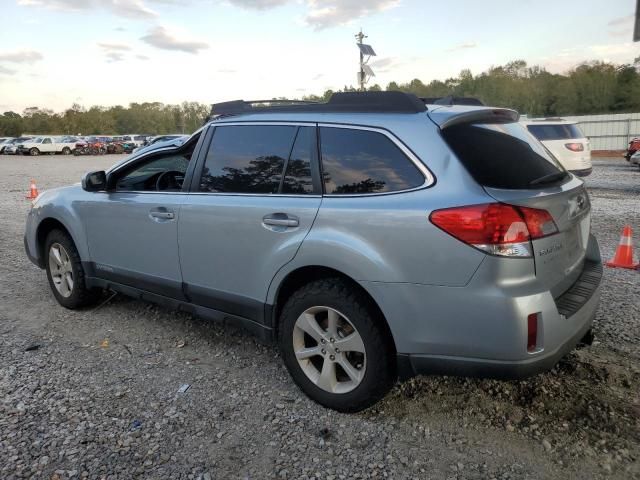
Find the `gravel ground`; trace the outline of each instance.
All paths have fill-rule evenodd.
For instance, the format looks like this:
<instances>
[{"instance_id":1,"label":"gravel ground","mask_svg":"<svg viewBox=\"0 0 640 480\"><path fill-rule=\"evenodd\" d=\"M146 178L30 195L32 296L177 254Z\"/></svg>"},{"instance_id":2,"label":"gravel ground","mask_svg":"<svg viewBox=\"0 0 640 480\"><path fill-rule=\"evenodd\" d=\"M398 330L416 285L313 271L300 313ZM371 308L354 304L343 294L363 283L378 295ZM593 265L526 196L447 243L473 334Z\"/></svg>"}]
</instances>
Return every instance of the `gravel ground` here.
<instances>
[{"instance_id":1,"label":"gravel ground","mask_svg":"<svg viewBox=\"0 0 640 480\"><path fill-rule=\"evenodd\" d=\"M509 382L424 376L399 385L378 405L360 414L346 415L324 409L304 397L292 383L274 347L262 345L246 333L117 295L95 310L69 311L58 306L50 293L44 273L30 263L23 253L22 238L28 203L24 198L30 178L35 178L41 190L77 181L85 171L103 168L116 161L117 157L0 157L0 201L4 204L0 232L0 421L0 478L140 478L229 479L296 478L349 479L353 478L500 479L640 478L639 324L638 272L606 268L601 305L595 323L596 343L571 354L552 371L525 381ZM593 174L587 180L593 204L593 229L600 241L604 258L613 255L623 224L632 224L640 234L640 173L621 159L596 160Z\"/></svg>"}]
</instances>

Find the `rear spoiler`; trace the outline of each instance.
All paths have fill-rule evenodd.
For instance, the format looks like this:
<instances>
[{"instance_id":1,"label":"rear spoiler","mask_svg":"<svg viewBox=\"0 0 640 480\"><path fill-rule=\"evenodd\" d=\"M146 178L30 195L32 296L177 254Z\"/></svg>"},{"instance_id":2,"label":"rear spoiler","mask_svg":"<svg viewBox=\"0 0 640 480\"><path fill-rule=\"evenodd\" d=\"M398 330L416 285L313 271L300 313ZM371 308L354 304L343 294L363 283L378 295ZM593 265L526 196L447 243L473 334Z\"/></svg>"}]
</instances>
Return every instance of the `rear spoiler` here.
<instances>
[{"instance_id":1,"label":"rear spoiler","mask_svg":"<svg viewBox=\"0 0 640 480\"><path fill-rule=\"evenodd\" d=\"M495 108L491 109L487 108L480 108L471 110L456 111L445 109L438 109L428 112L429 117L442 129L458 125L475 123L496 124L513 123L518 121L520 117L518 112L511 109Z\"/></svg>"}]
</instances>

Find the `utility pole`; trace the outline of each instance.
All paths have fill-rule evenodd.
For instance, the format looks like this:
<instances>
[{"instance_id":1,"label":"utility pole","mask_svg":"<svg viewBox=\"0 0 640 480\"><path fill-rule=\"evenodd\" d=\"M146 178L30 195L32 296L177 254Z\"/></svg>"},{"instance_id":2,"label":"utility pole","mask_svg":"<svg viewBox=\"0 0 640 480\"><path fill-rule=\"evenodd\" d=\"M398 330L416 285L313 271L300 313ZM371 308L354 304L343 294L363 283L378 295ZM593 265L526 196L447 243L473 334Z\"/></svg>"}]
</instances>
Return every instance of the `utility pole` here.
<instances>
[{"instance_id":1,"label":"utility pole","mask_svg":"<svg viewBox=\"0 0 640 480\"><path fill-rule=\"evenodd\" d=\"M359 64L360 68L359 73L359 87L360 91L364 91L365 87L364 59L364 55L363 51L361 47L359 47L359 57L360 59ZM364 38L369 38L362 33L362 28L359 33L355 36L357 40L359 45L363 45Z\"/></svg>"},{"instance_id":2,"label":"utility pole","mask_svg":"<svg viewBox=\"0 0 640 480\"><path fill-rule=\"evenodd\" d=\"M368 37L363 33L361 28L359 33L355 35L360 54L359 55L359 63L358 82L360 91L365 91L365 85L370 77L375 76L374 72L367 63L372 56L376 56L376 54L371 46L363 43L363 40Z\"/></svg>"}]
</instances>

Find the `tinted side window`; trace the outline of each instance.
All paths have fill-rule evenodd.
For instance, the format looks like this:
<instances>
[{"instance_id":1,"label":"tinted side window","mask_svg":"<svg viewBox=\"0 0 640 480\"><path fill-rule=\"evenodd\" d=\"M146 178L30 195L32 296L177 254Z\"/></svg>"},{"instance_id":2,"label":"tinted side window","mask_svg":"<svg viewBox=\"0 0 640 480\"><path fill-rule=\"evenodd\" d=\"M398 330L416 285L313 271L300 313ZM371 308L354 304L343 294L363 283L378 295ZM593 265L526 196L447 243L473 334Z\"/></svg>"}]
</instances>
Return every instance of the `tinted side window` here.
<instances>
[{"instance_id":1,"label":"tinted side window","mask_svg":"<svg viewBox=\"0 0 640 480\"><path fill-rule=\"evenodd\" d=\"M381 133L364 130L326 127L322 127L320 132L324 186L326 194L342 194L373 193L397 191L418 187L425 182L424 176L405 154L387 137Z\"/></svg>"},{"instance_id":2,"label":"tinted side window","mask_svg":"<svg viewBox=\"0 0 640 480\"><path fill-rule=\"evenodd\" d=\"M315 128L311 127L300 127L289 159L287 163L286 171L282 187L282 193L299 194L308 194L313 193L313 186L311 168L311 164L312 150L315 146L314 135L315 137Z\"/></svg>"},{"instance_id":3,"label":"tinted side window","mask_svg":"<svg viewBox=\"0 0 640 480\"><path fill-rule=\"evenodd\" d=\"M268 125L248 126L217 126L205 161L200 183L200 192L255 193L271 194L278 192L285 161L289 156L297 127Z\"/></svg>"}]
</instances>

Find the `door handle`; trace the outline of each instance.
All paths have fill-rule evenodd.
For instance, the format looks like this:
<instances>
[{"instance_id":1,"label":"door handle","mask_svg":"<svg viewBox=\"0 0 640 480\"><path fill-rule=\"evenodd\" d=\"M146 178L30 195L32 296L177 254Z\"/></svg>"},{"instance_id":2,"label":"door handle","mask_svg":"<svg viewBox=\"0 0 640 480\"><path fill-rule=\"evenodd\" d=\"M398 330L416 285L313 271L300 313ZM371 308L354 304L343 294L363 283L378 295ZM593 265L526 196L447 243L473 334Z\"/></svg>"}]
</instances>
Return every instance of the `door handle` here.
<instances>
[{"instance_id":1,"label":"door handle","mask_svg":"<svg viewBox=\"0 0 640 480\"><path fill-rule=\"evenodd\" d=\"M290 216L284 213L275 213L263 217L263 222L265 225L285 227L299 227L299 219L294 216Z\"/></svg>"},{"instance_id":2,"label":"door handle","mask_svg":"<svg viewBox=\"0 0 640 480\"><path fill-rule=\"evenodd\" d=\"M175 218L175 216L174 212L166 210L167 209L160 209L156 210L151 210L149 214L152 218L160 219L165 220L171 220Z\"/></svg>"}]
</instances>

